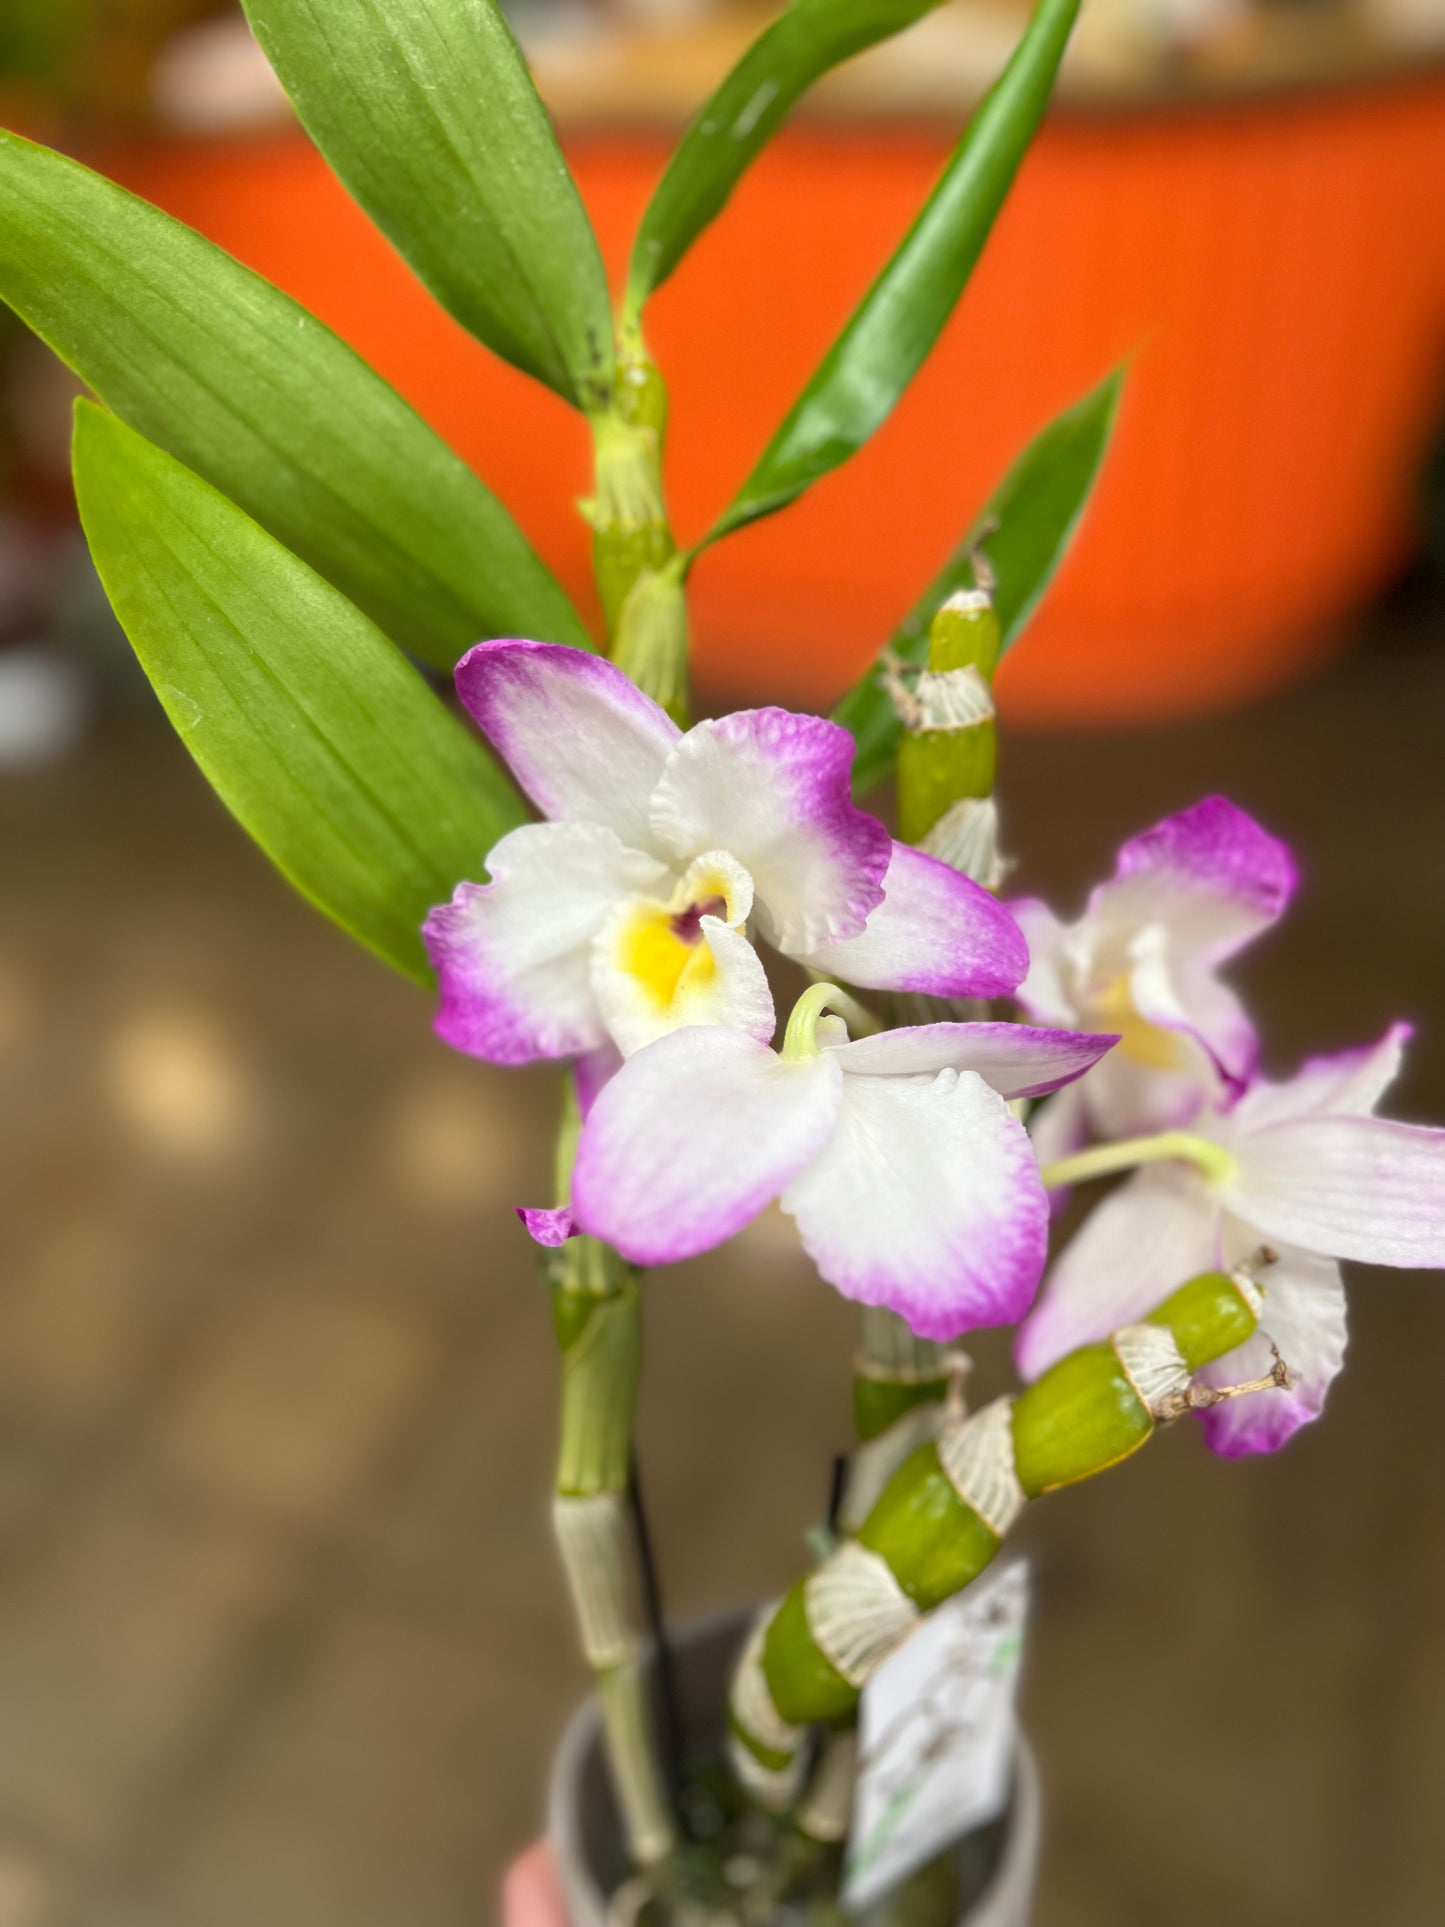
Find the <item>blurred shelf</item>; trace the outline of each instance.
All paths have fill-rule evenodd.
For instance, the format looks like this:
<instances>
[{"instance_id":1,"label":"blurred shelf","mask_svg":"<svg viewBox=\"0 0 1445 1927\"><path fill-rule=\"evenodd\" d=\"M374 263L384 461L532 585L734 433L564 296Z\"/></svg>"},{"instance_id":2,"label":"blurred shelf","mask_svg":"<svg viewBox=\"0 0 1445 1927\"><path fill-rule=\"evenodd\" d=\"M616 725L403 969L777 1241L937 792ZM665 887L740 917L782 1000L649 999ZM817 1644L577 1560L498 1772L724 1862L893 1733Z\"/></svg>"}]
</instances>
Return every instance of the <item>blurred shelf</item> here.
<instances>
[{"instance_id":1,"label":"blurred shelf","mask_svg":"<svg viewBox=\"0 0 1445 1927\"><path fill-rule=\"evenodd\" d=\"M1367 7L1350 0L1234 9L1191 49L1169 44L1140 24L1143 10L1126 0L1098 0L1084 12L1060 80L1059 101L1081 112L1116 113L1241 100L1403 78L1445 66L1445 7L1386 0ZM558 119L567 126L677 126L690 117L777 10L747 4L655 24L569 14L554 25L523 21L522 34L541 90ZM1007 60L1029 11L1015 0L953 0L900 35L845 64L814 87L800 111L816 121L953 118L979 98Z\"/></svg>"}]
</instances>

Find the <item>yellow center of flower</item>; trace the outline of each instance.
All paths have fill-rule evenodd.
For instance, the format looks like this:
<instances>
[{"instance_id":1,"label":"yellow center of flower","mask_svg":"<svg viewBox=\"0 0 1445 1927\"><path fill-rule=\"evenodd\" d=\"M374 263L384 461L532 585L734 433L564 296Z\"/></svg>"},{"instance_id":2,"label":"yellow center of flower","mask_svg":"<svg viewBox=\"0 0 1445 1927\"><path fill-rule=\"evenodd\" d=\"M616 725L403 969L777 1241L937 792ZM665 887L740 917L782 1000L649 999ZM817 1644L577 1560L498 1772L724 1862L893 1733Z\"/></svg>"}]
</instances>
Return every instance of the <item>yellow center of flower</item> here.
<instances>
[{"instance_id":1,"label":"yellow center of flower","mask_svg":"<svg viewBox=\"0 0 1445 1927\"><path fill-rule=\"evenodd\" d=\"M707 874L691 880L683 902L638 901L620 934L617 961L621 969L634 979L659 1009L669 1009L681 992L700 988L717 974L712 951L704 940L700 921L705 914L731 920L731 905L727 879L719 875Z\"/></svg>"},{"instance_id":2,"label":"yellow center of flower","mask_svg":"<svg viewBox=\"0 0 1445 1927\"><path fill-rule=\"evenodd\" d=\"M1121 972L1112 978L1093 999L1094 1020L1103 1028L1119 1033L1121 1041L1117 1048L1122 1054L1151 1069L1176 1070L1184 1068L1186 1061L1180 1036L1151 1023L1139 1014L1133 1003L1128 973Z\"/></svg>"}]
</instances>

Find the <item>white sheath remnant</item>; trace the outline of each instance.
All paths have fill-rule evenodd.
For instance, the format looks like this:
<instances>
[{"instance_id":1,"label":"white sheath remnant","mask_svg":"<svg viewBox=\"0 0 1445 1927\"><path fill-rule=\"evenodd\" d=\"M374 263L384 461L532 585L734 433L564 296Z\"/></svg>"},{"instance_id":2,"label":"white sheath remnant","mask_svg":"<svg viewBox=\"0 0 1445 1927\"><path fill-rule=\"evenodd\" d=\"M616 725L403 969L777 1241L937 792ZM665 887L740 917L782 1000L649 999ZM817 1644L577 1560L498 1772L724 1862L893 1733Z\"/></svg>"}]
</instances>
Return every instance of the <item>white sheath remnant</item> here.
<instances>
[{"instance_id":1,"label":"white sheath remnant","mask_svg":"<svg viewBox=\"0 0 1445 1927\"><path fill-rule=\"evenodd\" d=\"M801 1749L791 1757L785 1766L776 1769L764 1765L734 1733L729 1733L727 1743L728 1758L736 1777L748 1793L759 1805L772 1812L783 1813L793 1806L801 1789L806 1757Z\"/></svg>"},{"instance_id":2,"label":"white sheath remnant","mask_svg":"<svg viewBox=\"0 0 1445 1927\"><path fill-rule=\"evenodd\" d=\"M631 1655L635 1644L629 1618L624 1557L625 1511L622 1495L607 1493L585 1496L556 1496L553 1501L554 1530L568 1581L585 1656L595 1671L615 1666Z\"/></svg>"},{"instance_id":3,"label":"white sheath remnant","mask_svg":"<svg viewBox=\"0 0 1445 1927\"><path fill-rule=\"evenodd\" d=\"M1000 856L998 844L998 813L994 797L963 797L953 803L927 832L919 848L988 889L995 890L1002 883L1009 867Z\"/></svg>"},{"instance_id":4,"label":"white sheath remnant","mask_svg":"<svg viewBox=\"0 0 1445 1927\"><path fill-rule=\"evenodd\" d=\"M857 1532L896 1469L919 1447L936 1436L943 1413L942 1401L929 1398L908 1409L887 1430L859 1447L850 1460L845 1496L838 1515L838 1523L844 1532Z\"/></svg>"},{"instance_id":5,"label":"white sheath remnant","mask_svg":"<svg viewBox=\"0 0 1445 1927\"><path fill-rule=\"evenodd\" d=\"M1017 1476L1012 1428L1013 1399L1004 1396L983 1407L961 1425L945 1429L939 1439L938 1454L942 1468L961 1500L970 1507L1000 1540L1008 1533L1027 1500Z\"/></svg>"},{"instance_id":6,"label":"white sheath remnant","mask_svg":"<svg viewBox=\"0 0 1445 1927\"><path fill-rule=\"evenodd\" d=\"M767 1683L763 1660L766 1632L778 1605L776 1600L757 1614L734 1673L731 1694L731 1711L737 1723L760 1745L770 1751L781 1753L794 1751L800 1743L803 1730L784 1720L777 1710Z\"/></svg>"},{"instance_id":7,"label":"white sheath remnant","mask_svg":"<svg viewBox=\"0 0 1445 1927\"><path fill-rule=\"evenodd\" d=\"M1249 1309L1258 1320L1263 1314L1265 1293L1259 1282L1247 1268L1239 1267L1229 1273L1232 1282Z\"/></svg>"},{"instance_id":8,"label":"white sheath remnant","mask_svg":"<svg viewBox=\"0 0 1445 1927\"><path fill-rule=\"evenodd\" d=\"M1178 1400L1190 1385L1190 1374L1171 1332L1166 1327L1140 1323L1123 1327L1114 1333L1111 1342L1117 1359L1142 1403L1156 1420L1172 1417L1178 1409Z\"/></svg>"},{"instance_id":9,"label":"white sheath remnant","mask_svg":"<svg viewBox=\"0 0 1445 1927\"><path fill-rule=\"evenodd\" d=\"M885 1559L851 1540L843 1545L805 1583L803 1604L808 1628L822 1653L849 1684L860 1688L883 1658L911 1632L920 1618L919 1610L902 1589Z\"/></svg>"},{"instance_id":10,"label":"white sheath remnant","mask_svg":"<svg viewBox=\"0 0 1445 1927\"><path fill-rule=\"evenodd\" d=\"M728 1734L729 1759L740 1781L755 1800L770 1811L783 1812L793 1805L801 1788L806 1756L801 1746L803 1730L785 1721L777 1710L768 1687L763 1662L766 1631L776 1609L777 1601L758 1612L734 1672L729 1705L735 1724L759 1746L775 1754L788 1756L783 1764L774 1767L760 1761L735 1731Z\"/></svg>"},{"instance_id":11,"label":"white sheath remnant","mask_svg":"<svg viewBox=\"0 0 1445 1927\"><path fill-rule=\"evenodd\" d=\"M941 671L926 669L920 672L912 692L916 720L909 726L918 732L954 732L973 727L993 719L996 713L992 692L986 679L976 665L969 664L963 667Z\"/></svg>"},{"instance_id":12,"label":"white sheath remnant","mask_svg":"<svg viewBox=\"0 0 1445 1927\"><path fill-rule=\"evenodd\" d=\"M814 1840L824 1844L833 1844L845 1838L849 1828L857 1776L858 1744L856 1729L832 1733L825 1742L812 1782L795 1817L800 1830Z\"/></svg>"}]
</instances>

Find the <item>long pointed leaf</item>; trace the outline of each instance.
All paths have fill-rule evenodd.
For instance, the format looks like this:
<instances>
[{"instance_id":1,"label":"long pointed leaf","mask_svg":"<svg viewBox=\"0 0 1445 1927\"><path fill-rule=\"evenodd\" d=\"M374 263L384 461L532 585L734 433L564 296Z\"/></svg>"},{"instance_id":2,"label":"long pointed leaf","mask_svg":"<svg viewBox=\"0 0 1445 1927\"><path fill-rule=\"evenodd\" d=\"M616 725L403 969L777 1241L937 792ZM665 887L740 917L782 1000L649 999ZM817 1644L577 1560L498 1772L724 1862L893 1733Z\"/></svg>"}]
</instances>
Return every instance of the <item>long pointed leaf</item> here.
<instances>
[{"instance_id":1,"label":"long pointed leaf","mask_svg":"<svg viewBox=\"0 0 1445 1927\"><path fill-rule=\"evenodd\" d=\"M1081 0L1038 0L1035 13L1005 71L979 108L920 214L809 382L739 492L705 539L706 543L781 507L857 451L886 419L926 357L962 293L1043 113Z\"/></svg>"},{"instance_id":2,"label":"long pointed leaf","mask_svg":"<svg viewBox=\"0 0 1445 1927\"><path fill-rule=\"evenodd\" d=\"M423 916L465 876L476 877L494 840L526 815L518 798L490 758L382 633L344 597L210 485L112 416L83 401L78 404L73 464L82 522L111 603L175 728L226 806L291 882L319 908L395 967L423 983L430 979L419 931Z\"/></svg>"},{"instance_id":3,"label":"long pointed leaf","mask_svg":"<svg viewBox=\"0 0 1445 1927\"><path fill-rule=\"evenodd\" d=\"M585 409L605 404L613 362L608 289L597 243L522 55L495 0L246 0L251 25L308 130L340 178L442 303L495 351Z\"/></svg>"},{"instance_id":4,"label":"long pointed leaf","mask_svg":"<svg viewBox=\"0 0 1445 1927\"><path fill-rule=\"evenodd\" d=\"M942 0L795 0L755 41L700 110L688 128L646 210L634 244L627 286L627 317L635 319L648 295L668 278L699 234L720 214L738 181L810 86L832 67L908 27Z\"/></svg>"},{"instance_id":5,"label":"long pointed leaf","mask_svg":"<svg viewBox=\"0 0 1445 1927\"><path fill-rule=\"evenodd\" d=\"M209 480L366 610L397 641L444 669L479 635L516 633L588 646L581 620L504 507L388 384L308 311L200 235L80 164L11 134L0 134L0 295L116 414Z\"/></svg>"},{"instance_id":6,"label":"long pointed leaf","mask_svg":"<svg viewBox=\"0 0 1445 1927\"><path fill-rule=\"evenodd\" d=\"M999 616L1003 650L1007 650L1022 631L1068 549L1100 469L1113 430L1124 371L1119 369L1048 424L1015 461L963 540L896 631L889 647L905 662L921 665L926 659L931 618L951 593L973 585L972 555L981 536L996 580L995 605ZM832 716L856 736L854 783L863 792L891 775L901 731L899 720L874 668L861 678L835 708Z\"/></svg>"}]
</instances>

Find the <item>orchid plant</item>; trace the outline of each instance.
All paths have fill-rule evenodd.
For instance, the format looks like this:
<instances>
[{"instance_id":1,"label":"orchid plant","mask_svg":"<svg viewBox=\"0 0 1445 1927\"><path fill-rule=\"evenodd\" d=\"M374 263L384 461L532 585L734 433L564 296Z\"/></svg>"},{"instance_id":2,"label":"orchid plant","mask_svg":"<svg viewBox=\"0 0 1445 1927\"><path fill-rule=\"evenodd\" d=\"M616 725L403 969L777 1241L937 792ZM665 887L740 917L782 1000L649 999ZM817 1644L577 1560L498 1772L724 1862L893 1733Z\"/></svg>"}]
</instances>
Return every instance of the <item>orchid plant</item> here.
<instances>
[{"instance_id":1,"label":"orchid plant","mask_svg":"<svg viewBox=\"0 0 1445 1927\"><path fill-rule=\"evenodd\" d=\"M1268 1083L1251 1020L1220 971L1286 909L1296 878L1289 852L1236 806L1212 797L1131 839L1078 922L1007 897L996 800L994 676L1066 550L1106 448L1120 385L1116 373L1038 434L832 719L762 707L689 723L687 583L714 543L787 504L864 445L901 397L962 293L1045 106L1078 0L1043 0L926 203L729 504L689 547L675 541L663 488L666 387L645 346L646 307L809 85L834 64L910 24L933 0L793 0L700 110L646 209L615 309L595 239L526 66L495 0L253 0L251 20L305 123L343 181L462 325L583 414L595 454L588 517L603 635L595 636L502 505L384 381L310 313L194 233L60 154L0 136L0 295L72 365L98 401L78 404L76 494L101 581L167 713L219 796L293 884L385 961L435 990L441 1039L493 1065L554 1060L565 1072L555 1197L519 1206L551 1290L563 1382L554 1523L585 1653L595 1671L620 1818L656 1918L759 1921L817 1883L848 1822L848 1729L871 1673L917 1624L988 1565L1029 1499L1105 1468L1190 1412L1222 1456L1273 1450L1320 1413L1345 1351L1340 1259L1445 1267L1445 1134L1375 1117L1408 1033ZM833 1534L739 1652L728 1741L740 1813L768 1813L778 1853L728 1904L658 1762L627 1567L643 1272L719 1245L777 1200L824 1280L862 1307L855 1402L860 1440ZM1013 1325L1023 1391L967 1413L960 1339ZM1077 1186L1123 1175L1048 1268L1053 1205ZM894 778L899 838L859 799ZM449 676L472 730L432 684Z\"/></svg>"}]
</instances>

